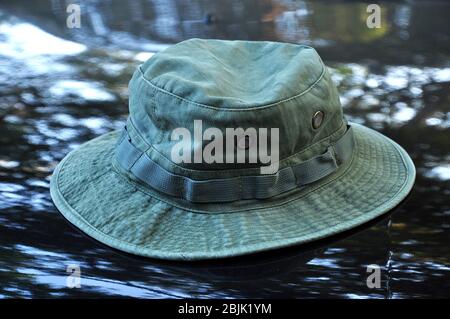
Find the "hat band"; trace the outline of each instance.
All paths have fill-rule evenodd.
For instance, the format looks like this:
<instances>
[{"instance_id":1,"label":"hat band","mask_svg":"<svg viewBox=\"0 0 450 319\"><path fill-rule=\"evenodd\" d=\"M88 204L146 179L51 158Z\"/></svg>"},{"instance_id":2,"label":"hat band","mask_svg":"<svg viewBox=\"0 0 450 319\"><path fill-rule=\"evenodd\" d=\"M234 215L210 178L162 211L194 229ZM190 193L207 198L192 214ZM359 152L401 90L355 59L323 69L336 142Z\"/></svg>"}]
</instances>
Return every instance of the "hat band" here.
<instances>
[{"instance_id":1,"label":"hat band","mask_svg":"<svg viewBox=\"0 0 450 319\"><path fill-rule=\"evenodd\" d=\"M156 190L168 195L184 199L191 202L207 203L224 202L252 199L266 199L317 181L337 171L339 167L350 160L354 146L353 130L349 125L347 130L341 138L329 146L325 153L298 164L280 169L277 173L268 175L241 176L229 178L202 180L194 180L188 177L171 173L151 159L147 154L134 146L125 128L116 148L116 160L122 168L129 172L141 181Z\"/></svg>"}]
</instances>

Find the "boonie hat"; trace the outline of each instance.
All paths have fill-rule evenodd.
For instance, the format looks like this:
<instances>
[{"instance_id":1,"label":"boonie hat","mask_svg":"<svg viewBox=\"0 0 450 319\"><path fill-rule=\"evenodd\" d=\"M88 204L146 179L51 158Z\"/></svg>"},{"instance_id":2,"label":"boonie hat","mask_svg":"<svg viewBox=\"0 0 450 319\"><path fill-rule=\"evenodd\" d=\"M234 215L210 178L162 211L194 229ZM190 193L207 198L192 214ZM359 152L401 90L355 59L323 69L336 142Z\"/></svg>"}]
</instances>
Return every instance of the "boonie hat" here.
<instances>
[{"instance_id":1,"label":"boonie hat","mask_svg":"<svg viewBox=\"0 0 450 319\"><path fill-rule=\"evenodd\" d=\"M85 143L67 155L57 166L51 179L51 196L57 208L69 221L90 236L107 245L132 254L163 259L190 260L230 257L310 242L353 228L387 212L400 203L411 190L415 177L415 168L408 154L391 139L365 126L349 122L344 117L337 90L326 67L315 50L308 46L274 42L232 41L191 39L172 46L156 54L136 69L129 85L129 117L123 130L108 133Z\"/></svg>"}]
</instances>

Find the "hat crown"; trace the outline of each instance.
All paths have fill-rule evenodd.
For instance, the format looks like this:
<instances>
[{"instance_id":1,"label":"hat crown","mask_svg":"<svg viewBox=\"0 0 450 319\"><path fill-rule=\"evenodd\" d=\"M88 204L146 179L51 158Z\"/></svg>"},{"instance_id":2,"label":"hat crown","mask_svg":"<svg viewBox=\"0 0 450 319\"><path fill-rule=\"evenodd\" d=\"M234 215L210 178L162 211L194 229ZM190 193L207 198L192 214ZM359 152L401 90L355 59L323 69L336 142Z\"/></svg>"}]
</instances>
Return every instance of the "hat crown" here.
<instances>
[{"instance_id":1,"label":"hat crown","mask_svg":"<svg viewBox=\"0 0 450 319\"><path fill-rule=\"evenodd\" d=\"M331 79L327 69L314 49L308 46L274 42L209 40L191 39L172 46L156 54L136 70L130 83L130 116L128 122L132 136L136 136L136 145L142 149L149 149L149 156L162 165L174 170L193 169L208 170L234 168L228 163L179 163L173 167L171 160L171 149L178 142L171 139L172 132L178 128L186 128L193 134L195 121L201 121L203 131L209 128L218 128L225 135L226 128L267 128L270 142L270 128L279 128L279 162L301 161L323 152L330 142L339 138L346 130L337 90ZM321 115L320 121L314 118L317 113ZM250 167L259 165L246 162ZM194 142L192 150L197 147Z\"/></svg>"}]
</instances>

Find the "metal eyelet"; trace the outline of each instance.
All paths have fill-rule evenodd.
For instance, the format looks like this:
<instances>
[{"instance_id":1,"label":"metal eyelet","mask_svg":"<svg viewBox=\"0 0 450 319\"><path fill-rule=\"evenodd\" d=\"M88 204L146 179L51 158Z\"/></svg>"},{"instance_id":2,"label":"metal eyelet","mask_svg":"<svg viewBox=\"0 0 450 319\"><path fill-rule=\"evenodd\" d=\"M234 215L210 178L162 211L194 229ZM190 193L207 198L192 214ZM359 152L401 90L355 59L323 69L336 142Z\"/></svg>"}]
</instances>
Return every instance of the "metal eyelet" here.
<instances>
[{"instance_id":1,"label":"metal eyelet","mask_svg":"<svg viewBox=\"0 0 450 319\"><path fill-rule=\"evenodd\" d=\"M322 125L325 115L323 111L318 111L313 115L312 122L312 127L315 129L317 129Z\"/></svg>"},{"instance_id":2,"label":"metal eyelet","mask_svg":"<svg viewBox=\"0 0 450 319\"><path fill-rule=\"evenodd\" d=\"M249 149L253 142L251 138L247 135L245 135L245 136L238 140L237 147L240 149L245 150Z\"/></svg>"}]
</instances>

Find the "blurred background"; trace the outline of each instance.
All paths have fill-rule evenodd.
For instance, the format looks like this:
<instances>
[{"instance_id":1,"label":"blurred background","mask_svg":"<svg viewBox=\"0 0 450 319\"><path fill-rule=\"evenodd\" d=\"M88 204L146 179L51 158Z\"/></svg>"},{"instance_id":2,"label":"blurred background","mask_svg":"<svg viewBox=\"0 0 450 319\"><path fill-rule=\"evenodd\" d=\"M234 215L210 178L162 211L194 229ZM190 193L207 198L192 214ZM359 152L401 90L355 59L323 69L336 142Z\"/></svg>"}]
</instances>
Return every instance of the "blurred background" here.
<instances>
[{"instance_id":1,"label":"blurred background","mask_svg":"<svg viewBox=\"0 0 450 319\"><path fill-rule=\"evenodd\" d=\"M61 0L13 1L0 0L0 298L17 297L142 297L151 298L204 297L367 298L450 297L450 142L450 4L446 1L403 1L381 2L381 28L367 28L368 3L355 1L233 0L226 1L186 0L107 0L65 1ZM49 193L49 178L56 165L68 152L84 142L99 135L122 127L127 116L128 82L135 68L153 54L172 44L192 37L230 39L267 40L307 44L315 47L329 68L341 94L341 101L348 119L374 128L398 142L409 152L417 168L417 184L408 199L387 217L347 237L319 247L299 248L253 259L210 265L183 265L133 257L112 250L92 240L70 226L53 206ZM370 263L381 266L381 288L369 289L366 284L366 268ZM72 263L81 267L81 288L68 289L66 267ZM81 28L68 28L66 7L72 3L80 6Z\"/></svg>"}]
</instances>

